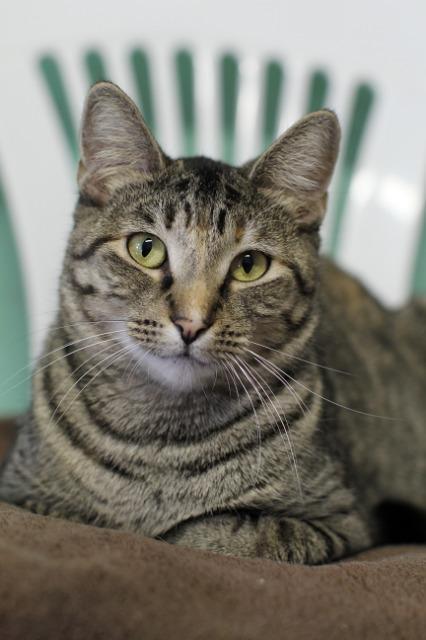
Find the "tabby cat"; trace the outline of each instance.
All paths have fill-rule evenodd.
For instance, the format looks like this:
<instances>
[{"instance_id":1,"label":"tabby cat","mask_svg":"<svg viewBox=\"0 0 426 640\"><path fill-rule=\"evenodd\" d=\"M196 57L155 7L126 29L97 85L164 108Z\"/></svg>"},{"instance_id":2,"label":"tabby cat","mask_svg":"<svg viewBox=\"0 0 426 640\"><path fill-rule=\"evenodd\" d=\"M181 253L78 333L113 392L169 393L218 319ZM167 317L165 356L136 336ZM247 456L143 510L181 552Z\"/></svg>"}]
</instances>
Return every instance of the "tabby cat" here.
<instances>
[{"instance_id":1,"label":"tabby cat","mask_svg":"<svg viewBox=\"0 0 426 640\"><path fill-rule=\"evenodd\" d=\"M159 147L132 101L115 84L97 83L88 94L83 117L78 201L60 283L60 309L33 377L33 404L1 473L0 498L38 512L136 532L179 544L239 556L314 564L340 558L394 537L409 537L408 522L421 524L426 505L426 338L426 302L418 299L396 313L385 309L359 283L319 255L319 227L326 208L326 193L337 155L340 135L337 117L327 109L306 116L286 132L260 157L238 169L203 157L171 160ZM403 521L392 521L392 513L403 515Z\"/></svg>"}]
</instances>

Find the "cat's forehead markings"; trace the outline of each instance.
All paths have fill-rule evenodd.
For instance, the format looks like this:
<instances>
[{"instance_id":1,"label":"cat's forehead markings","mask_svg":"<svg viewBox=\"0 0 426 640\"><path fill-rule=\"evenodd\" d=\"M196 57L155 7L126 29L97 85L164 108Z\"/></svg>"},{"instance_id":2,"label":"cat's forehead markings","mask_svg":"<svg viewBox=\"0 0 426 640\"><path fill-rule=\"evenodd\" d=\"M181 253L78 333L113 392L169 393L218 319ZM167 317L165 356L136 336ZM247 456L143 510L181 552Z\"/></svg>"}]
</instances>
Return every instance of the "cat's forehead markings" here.
<instances>
[{"instance_id":1,"label":"cat's forehead markings","mask_svg":"<svg viewBox=\"0 0 426 640\"><path fill-rule=\"evenodd\" d=\"M225 199L228 206L236 204L240 202L242 198L241 192L234 186L227 182L224 184Z\"/></svg>"},{"instance_id":2,"label":"cat's forehead markings","mask_svg":"<svg viewBox=\"0 0 426 640\"><path fill-rule=\"evenodd\" d=\"M190 225L192 221L193 212L192 209L191 204L187 199L184 204L185 218L185 226L187 229Z\"/></svg>"},{"instance_id":3,"label":"cat's forehead markings","mask_svg":"<svg viewBox=\"0 0 426 640\"><path fill-rule=\"evenodd\" d=\"M219 211L219 212L216 218L216 223L217 229L219 232L219 234L223 235L227 216L228 212L226 208L222 207Z\"/></svg>"},{"instance_id":4,"label":"cat's forehead markings","mask_svg":"<svg viewBox=\"0 0 426 640\"><path fill-rule=\"evenodd\" d=\"M240 242L244 234L245 230L242 226L237 226L236 230L235 231L235 242L238 243Z\"/></svg>"},{"instance_id":5,"label":"cat's forehead markings","mask_svg":"<svg viewBox=\"0 0 426 640\"><path fill-rule=\"evenodd\" d=\"M191 181L189 177L185 177L181 178L173 184L174 189L177 194L183 194L187 192L190 186Z\"/></svg>"},{"instance_id":6,"label":"cat's forehead markings","mask_svg":"<svg viewBox=\"0 0 426 640\"><path fill-rule=\"evenodd\" d=\"M170 229L172 226L175 219L176 213L176 208L174 203L170 201L166 203L165 208L164 214L165 218L165 225L166 229Z\"/></svg>"}]
</instances>

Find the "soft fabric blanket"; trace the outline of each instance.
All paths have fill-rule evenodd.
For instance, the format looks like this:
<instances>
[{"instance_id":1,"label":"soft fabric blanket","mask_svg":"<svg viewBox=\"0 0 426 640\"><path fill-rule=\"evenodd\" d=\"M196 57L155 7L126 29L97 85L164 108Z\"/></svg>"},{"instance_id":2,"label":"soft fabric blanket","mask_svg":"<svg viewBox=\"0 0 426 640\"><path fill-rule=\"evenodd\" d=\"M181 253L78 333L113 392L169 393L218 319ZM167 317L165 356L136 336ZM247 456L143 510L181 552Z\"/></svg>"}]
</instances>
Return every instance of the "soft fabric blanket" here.
<instances>
[{"instance_id":1,"label":"soft fabric blanket","mask_svg":"<svg viewBox=\"0 0 426 640\"><path fill-rule=\"evenodd\" d=\"M378 549L336 564L317 567L282 565L260 560L243 560L180 548L132 534L93 527L35 515L5 504L0 505L0 640L198 640L253 639L342 640L358 638L365 640L426 638L426 547L398 547Z\"/></svg>"}]
</instances>

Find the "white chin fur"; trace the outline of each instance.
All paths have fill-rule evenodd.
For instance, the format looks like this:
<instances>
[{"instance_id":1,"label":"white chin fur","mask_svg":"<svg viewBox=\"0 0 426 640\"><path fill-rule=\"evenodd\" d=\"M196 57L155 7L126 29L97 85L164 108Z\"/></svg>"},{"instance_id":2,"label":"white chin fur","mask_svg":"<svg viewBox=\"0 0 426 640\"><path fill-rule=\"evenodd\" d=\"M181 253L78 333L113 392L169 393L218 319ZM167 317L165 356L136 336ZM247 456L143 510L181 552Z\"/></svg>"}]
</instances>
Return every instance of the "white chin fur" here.
<instances>
[{"instance_id":1,"label":"white chin fur","mask_svg":"<svg viewBox=\"0 0 426 640\"><path fill-rule=\"evenodd\" d=\"M177 391L191 391L202 388L206 383L214 379L215 375L215 367L201 364L192 358L176 357L161 357L150 353L134 343L128 336L122 336L121 341L125 344L132 345L132 355L134 359L138 361L140 367L149 377L151 381L155 381Z\"/></svg>"},{"instance_id":2,"label":"white chin fur","mask_svg":"<svg viewBox=\"0 0 426 640\"><path fill-rule=\"evenodd\" d=\"M168 386L168 387L178 391L189 391L202 388L205 383L214 378L215 371L214 366L203 365L190 358L178 358L169 357L165 358L151 354L145 352L141 365L150 378Z\"/></svg>"}]
</instances>

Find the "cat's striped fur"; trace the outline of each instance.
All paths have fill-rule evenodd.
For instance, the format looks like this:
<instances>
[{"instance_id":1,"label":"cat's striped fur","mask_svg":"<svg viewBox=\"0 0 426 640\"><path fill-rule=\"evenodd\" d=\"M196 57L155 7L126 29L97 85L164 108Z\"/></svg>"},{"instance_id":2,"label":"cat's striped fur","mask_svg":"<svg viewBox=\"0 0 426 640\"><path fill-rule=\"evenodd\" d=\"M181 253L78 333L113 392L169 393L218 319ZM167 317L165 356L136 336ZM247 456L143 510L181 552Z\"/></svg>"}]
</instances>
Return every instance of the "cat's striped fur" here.
<instances>
[{"instance_id":1,"label":"cat's striped fur","mask_svg":"<svg viewBox=\"0 0 426 640\"><path fill-rule=\"evenodd\" d=\"M161 152L129 99L114 86L103 82L92 89L86 106L82 134L81 191L60 284L60 310L34 375L33 403L0 479L0 497L39 512L134 531L182 544L232 554L311 563L333 560L387 539L391 505L403 505L422 520L426 503L426 432L425 427L426 305L417 301L398 313L385 310L360 284L318 256L320 222L337 150L339 133L335 115L325 111L304 118L256 161L238 169L202 158L172 161ZM147 230L161 238L168 248L166 266L153 270L141 268L127 255L125 240L130 234ZM251 284L232 282L228 272L232 257L247 249L258 249L272 257L269 271ZM173 319L200 316L207 328L190 346L184 345Z\"/></svg>"}]
</instances>

